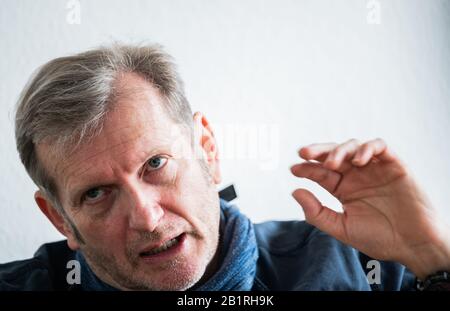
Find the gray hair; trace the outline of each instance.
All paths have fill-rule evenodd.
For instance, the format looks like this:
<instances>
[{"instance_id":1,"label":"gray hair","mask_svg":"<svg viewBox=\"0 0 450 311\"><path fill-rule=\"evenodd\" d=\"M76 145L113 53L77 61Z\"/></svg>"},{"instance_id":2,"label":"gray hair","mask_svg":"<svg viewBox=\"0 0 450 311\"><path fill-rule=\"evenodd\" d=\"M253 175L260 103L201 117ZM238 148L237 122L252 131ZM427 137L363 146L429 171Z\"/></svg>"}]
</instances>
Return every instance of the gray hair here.
<instances>
[{"instance_id":1,"label":"gray hair","mask_svg":"<svg viewBox=\"0 0 450 311\"><path fill-rule=\"evenodd\" d=\"M114 85L120 73L130 72L137 73L158 89L164 101L164 107L169 116L175 121L192 129L192 112L184 92L183 84L177 72L172 59L159 45L137 46L115 44L71 56L54 59L42 66L33 76L23 90L18 102L15 123L16 144L22 162L33 181L55 205L60 212L65 213L59 203L56 186L52 178L39 161L36 150L36 145L44 141L56 147L78 144L91 138L101 131L104 119L117 95Z\"/></svg>"}]
</instances>

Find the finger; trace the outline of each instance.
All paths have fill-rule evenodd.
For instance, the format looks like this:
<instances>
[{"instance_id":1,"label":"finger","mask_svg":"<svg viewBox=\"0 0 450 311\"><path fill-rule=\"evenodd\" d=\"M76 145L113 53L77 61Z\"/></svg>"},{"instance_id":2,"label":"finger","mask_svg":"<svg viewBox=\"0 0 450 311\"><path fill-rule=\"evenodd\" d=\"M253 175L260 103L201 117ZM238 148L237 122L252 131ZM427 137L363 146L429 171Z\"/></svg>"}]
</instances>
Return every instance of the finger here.
<instances>
[{"instance_id":1,"label":"finger","mask_svg":"<svg viewBox=\"0 0 450 311\"><path fill-rule=\"evenodd\" d=\"M343 214L335 212L327 207L322 205L320 201L310 192L304 189L297 189L292 194L295 199L301 206L305 214L306 221L319 229L333 236L339 240L345 242L345 230Z\"/></svg>"},{"instance_id":2,"label":"finger","mask_svg":"<svg viewBox=\"0 0 450 311\"><path fill-rule=\"evenodd\" d=\"M307 160L313 160L320 161L321 163L320 159L322 156L322 161L330 151L331 151L339 145L336 143L322 143L320 144L313 144L303 147L299 150L299 156L304 159Z\"/></svg>"},{"instance_id":3,"label":"finger","mask_svg":"<svg viewBox=\"0 0 450 311\"><path fill-rule=\"evenodd\" d=\"M365 143L359 148L352 161L353 164L357 166L364 166L368 164L371 160L378 159L383 161L388 162L396 160L396 157L392 151L388 149L387 145L384 140L378 138L371 141Z\"/></svg>"},{"instance_id":4,"label":"finger","mask_svg":"<svg viewBox=\"0 0 450 311\"><path fill-rule=\"evenodd\" d=\"M309 179L317 183L322 187L332 194L334 193L342 177L340 173L324 168L322 164L318 163L310 162L305 162L293 165L291 168L291 171L295 176Z\"/></svg>"},{"instance_id":5,"label":"finger","mask_svg":"<svg viewBox=\"0 0 450 311\"><path fill-rule=\"evenodd\" d=\"M359 141L355 139L352 139L338 146L330 152L324 162L324 166L329 169L333 170L337 170L343 172L351 167L351 163L345 160L353 158L358 149L360 145Z\"/></svg>"}]
</instances>

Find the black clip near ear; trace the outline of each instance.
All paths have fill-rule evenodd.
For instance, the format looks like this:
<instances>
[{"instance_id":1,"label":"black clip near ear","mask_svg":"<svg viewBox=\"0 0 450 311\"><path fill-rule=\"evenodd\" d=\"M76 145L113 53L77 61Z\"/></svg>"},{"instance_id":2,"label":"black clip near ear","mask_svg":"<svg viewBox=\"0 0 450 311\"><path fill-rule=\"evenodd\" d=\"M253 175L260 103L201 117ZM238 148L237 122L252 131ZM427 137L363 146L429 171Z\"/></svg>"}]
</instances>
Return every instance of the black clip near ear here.
<instances>
[{"instance_id":1,"label":"black clip near ear","mask_svg":"<svg viewBox=\"0 0 450 311\"><path fill-rule=\"evenodd\" d=\"M237 196L233 183L227 187L219 191L219 197L224 200L229 202L238 197Z\"/></svg>"}]
</instances>

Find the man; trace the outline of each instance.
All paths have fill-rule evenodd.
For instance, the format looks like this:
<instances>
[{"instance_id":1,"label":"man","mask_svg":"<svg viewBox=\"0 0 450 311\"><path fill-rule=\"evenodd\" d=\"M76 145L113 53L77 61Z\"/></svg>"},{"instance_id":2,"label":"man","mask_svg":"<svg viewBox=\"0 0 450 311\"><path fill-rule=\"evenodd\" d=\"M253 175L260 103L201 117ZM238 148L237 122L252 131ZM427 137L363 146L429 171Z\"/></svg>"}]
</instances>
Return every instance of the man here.
<instances>
[{"instance_id":1,"label":"man","mask_svg":"<svg viewBox=\"0 0 450 311\"><path fill-rule=\"evenodd\" d=\"M440 223L435 211L404 166L382 140L378 139L361 144L355 140L340 144L316 144L302 148L299 154L305 161L291 167L293 175L317 182L342 202L344 213L337 213L324 206L308 190L298 189L292 194L305 212L307 222L269 222L255 226L231 204L219 198L215 185L221 181L218 147L209 122L201 113L192 114L181 83L170 57L157 46L141 47L117 45L53 60L42 67L26 87L20 99L16 117L16 141L22 162L39 189L35 195L37 206L68 240L43 245L32 259L0 265L0 288L4 290L188 290L386 290L415 289L415 276L422 281L431 275L445 285L447 275L441 271L450 271L450 241L447 227ZM381 261L378 282L368 282L367 269L372 257ZM70 285L67 266L73 259L80 264L81 281Z\"/></svg>"}]
</instances>

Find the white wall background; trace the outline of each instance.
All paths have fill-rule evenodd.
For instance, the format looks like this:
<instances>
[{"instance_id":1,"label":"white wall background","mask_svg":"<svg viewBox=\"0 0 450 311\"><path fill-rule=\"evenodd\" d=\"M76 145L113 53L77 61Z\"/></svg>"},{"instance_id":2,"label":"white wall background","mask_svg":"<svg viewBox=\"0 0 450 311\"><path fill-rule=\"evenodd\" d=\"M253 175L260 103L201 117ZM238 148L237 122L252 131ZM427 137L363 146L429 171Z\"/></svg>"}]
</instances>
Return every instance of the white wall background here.
<instances>
[{"instance_id":1,"label":"white wall background","mask_svg":"<svg viewBox=\"0 0 450 311\"><path fill-rule=\"evenodd\" d=\"M162 43L177 60L193 108L204 112L218 129L218 137L222 144L224 185L234 181L239 193L238 205L256 222L271 219L302 219L304 214L289 194L298 186L305 186L313 190L328 205L338 209L339 204L322 190L311 183L298 180L290 175L289 168L297 159L296 152L300 146L314 142L343 141L353 137L364 139L383 137L407 163L444 217L450 222L449 194L450 164L450 1L396 0L306 1L272 0L231 1L193 0L143 1L81 0L81 24L71 24L75 7L65 7L78 1L34 1L0 0L0 186L0 262L30 257L40 244L62 238L39 211L33 200L34 186L20 163L15 147L13 125L15 103L22 88L33 70L52 58L84 50L114 40L138 43L144 41ZM237 140L233 132L237 129L248 131ZM380 5L380 23L376 25L376 4Z\"/></svg>"}]
</instances>

